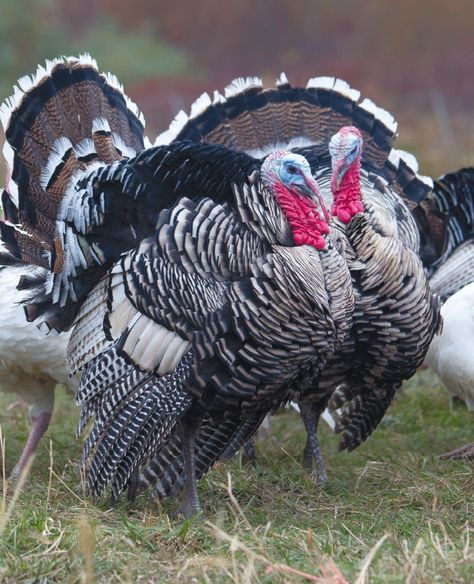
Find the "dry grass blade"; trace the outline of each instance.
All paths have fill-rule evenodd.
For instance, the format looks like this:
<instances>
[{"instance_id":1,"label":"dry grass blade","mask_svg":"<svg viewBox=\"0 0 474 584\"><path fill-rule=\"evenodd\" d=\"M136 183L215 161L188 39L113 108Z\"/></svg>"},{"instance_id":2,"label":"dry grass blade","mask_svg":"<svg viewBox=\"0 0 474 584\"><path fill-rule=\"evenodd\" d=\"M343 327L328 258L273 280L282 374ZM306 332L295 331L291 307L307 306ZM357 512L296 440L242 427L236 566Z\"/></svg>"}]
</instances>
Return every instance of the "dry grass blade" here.
<instances>
[{"instance_id":1,"label":"dry grass blade","mask_svg":"<svg viewBox=\"0 0 474 584\"><path fill-rule=\"evenodd\" d=\"M94 580L94 556L95 538L94 533L89 521L86 516L82 516L79 521L78 526L78 539L79 545L84 561L84 571L81 577L81 584L93 584Z\"/></svg>"},{"instance_id":2,"label":"dry grass blade","mask_svg":"<svg viewBox=\"0 0 474 584\"><path fill-rule=\"evenodd\" d=\"M371 549L364 560L361 570L354 584L368 584L368 571L371 564L377 552L386 540L388 538L388 534L384 534Z\"/></svg>"},{"instance_id":3,"label":"dry grass blade","mask_svg":"<svg viewBox=\"0 0 474 584\"><path fill-rule=\"evenodd\" d=\"M16 482L12 496L8 504L7 505L5 497L8 491L9 481L4 479L4 508L2 509L2 513L0 517L0 537L1 537L10 518L18 498L22 490L24 484L30 472L34 459L34 454L27 461L27 462Z\"/></svg>"}]
</instances>

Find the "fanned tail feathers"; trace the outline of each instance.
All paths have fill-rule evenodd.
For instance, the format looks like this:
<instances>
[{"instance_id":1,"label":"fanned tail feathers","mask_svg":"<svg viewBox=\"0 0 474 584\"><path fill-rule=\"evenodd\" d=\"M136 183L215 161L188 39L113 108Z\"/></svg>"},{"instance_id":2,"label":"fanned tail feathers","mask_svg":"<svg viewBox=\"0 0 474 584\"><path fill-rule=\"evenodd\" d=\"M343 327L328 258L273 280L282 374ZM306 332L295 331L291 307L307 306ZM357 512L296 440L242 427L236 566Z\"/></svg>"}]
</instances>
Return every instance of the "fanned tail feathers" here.
<instances>
[{"instance_id":1,"label":"fanned tail feathers","mask_svg":"<svg viewBox=\"0 0 474 584\"><path fill-rule=\"evenodd\" d=\"M305 88L293 87L283 73L273 88L265 89L260 78L235 79L225 90L225 96L216 91L212 99L206 92L193 103L189 116L181 110L167 131L158 136L154 144L167 144L175 140L207 141L246 151L260 158L277 148L291 148L306 155L313 168L330 163L327 145L331 137L343 126L354 125L360 130L364 140L363 163L368 169L380 172L390 184L394 191L401 195L411 208L426 197L432 187L432 180L418 174L418 165L413 155L392 148L396 136L397 124L391 114L368 99L360 99L360 92L352 88L344 81L331 77L318 77L310 79Z\"/></svg>"},{"instance_id":2,"label":"fanned tail feathers","mask_svg":"<svg viewBox=\"0 0 474 584\"><path fill-rule=\"evenodd\" d=\"M5 132L4 154L9 171L8 191L4 192L2 202L7 222L0 225L2 236L8 250L20 260L40 266L56 274L46 279L28 313L30 319L37 318L53 302L65 306L68 301L74 302L90 288L87 283L72 285L78 273L95 264L102 264L106 259L98 241L94 249L81 234L86 234L89 225L99 223L108 209L108 203L99 192L93 199L91 192L94 173L125 158L133 156L144 148L144 120L138 109L124 94L121 86L113 76L100 74L95 61L86 55L76 58L63 58L47 61L45 67L39 67L33 78L25 77L19 80L14 95L5 101L0 108L0 115Z\"/></svg>"}]
</instances>

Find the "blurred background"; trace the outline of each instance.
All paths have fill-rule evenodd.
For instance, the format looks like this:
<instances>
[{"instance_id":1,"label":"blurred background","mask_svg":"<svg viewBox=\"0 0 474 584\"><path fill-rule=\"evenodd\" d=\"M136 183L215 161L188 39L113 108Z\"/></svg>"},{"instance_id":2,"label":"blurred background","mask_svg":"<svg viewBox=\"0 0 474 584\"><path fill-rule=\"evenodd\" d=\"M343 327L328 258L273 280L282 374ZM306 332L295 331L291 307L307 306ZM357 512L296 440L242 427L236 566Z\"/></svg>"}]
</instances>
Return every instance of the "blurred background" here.
<instances>
[{"instance_id":1,"label":"blurred background","mask_svg":"<svg viewBox=\"0 0 474 584\"><path fill-rule=\"evenodd\" d=\"M268 85L284 70L292 84L306 84L308 77L324 75L339 76L393 114L399 122L399 146L413 152L419 159L422 172L434 176L459 167L474 164L474 2L470 0L397 0L196 0L0 0L0 99L7 97L18 77L35 71L36 65L51 57L88 51L97 59L100 69L114 72L144 113L150 138L165 129L178 110L188 107L203 90L223 89L235 76L260 75Z\"/></svg>"}]
</instances>

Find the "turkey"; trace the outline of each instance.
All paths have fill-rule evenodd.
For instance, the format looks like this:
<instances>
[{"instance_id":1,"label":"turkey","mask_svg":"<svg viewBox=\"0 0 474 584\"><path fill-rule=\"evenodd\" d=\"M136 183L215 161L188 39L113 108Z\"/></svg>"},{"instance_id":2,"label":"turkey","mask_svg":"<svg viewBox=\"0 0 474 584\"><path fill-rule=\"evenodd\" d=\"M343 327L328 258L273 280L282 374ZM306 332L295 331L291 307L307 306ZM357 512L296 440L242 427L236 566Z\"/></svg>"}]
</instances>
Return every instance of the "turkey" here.
<instances>
[{"instance_id":1,"label":"turkey","mask_svg":"<svg viewBox=\"0 0 474 584\"><path fill-rule=\"evenodd\" d=\"M110 484L113 500L125 489L141 466L179 438L179 455L184 475L185 497L182 511L187 517L199 511L193 443L210 424L235 426L230 436L251 436L267 413L288 400L291 381L321 370L345 337L351 321L354 302L348 263L329 238L328 215L307 160L300 154L277 148L263 159L225 146L184 141L145 149L142 117L113 77L100 75L90 57L53 60L33 78L21 78L16 94L0 109L6 137L5 156L12 175L9 190L3 194L3 206L10 223L0 225L5 246L19 261L44 268L37 278L21 278L19 288L30 290L25 312L30 320L40 319L46 328L64 331L73 328L66 355L71 373L82 372L76 399L82 410L79 432L94 418L83 452L89 492L99 497Z\"/></svg>"},{"instance_id":2,"label":"turkey","mask_svg":"<svg viewBox=\"0 0 474 584\"><path fill-rule=\"evenodd\" d=\"M448 298L441 308L443 323L442 330L433 338L426 357L426 362L437 373L446 389L453 395L462 398L470 411L474 411L474 365L472 357L472 349L474 337L474 283L470 283ZM445 454L442 458L474 458L474 443Z\"/></svg>"},{"instance_id":3,"label":"turkey","mask_svg":"<svg viewBox=\"0 0 474 584\"><path fill-rule=\"evenodd\" d=\"M0 329L0 387L2 391L14 392L29 405L29 412L32 422L31 430L20 457L11 473L10 477L14 479L20 475L48 427L53 410L55 385L66 384L72 391L77 385L75 378L69 378L66 366L66 350L69 334L48 337L33 324L26 321L23 308L20 303L21 299L16 288L21 276L27 270L3 264L0 268L0 311L2 318ZM31 276L36 271L30 268Z\"/></svg>"},{"instance_id":4,"label":"turkey","mask_svg":"<svg viewBox=\"0 0 474 584\"><path fill-rule=\"evenodd\" d=\"M334 212L331 239L350 265L356 304L351 328L343 344L321 372L303 374L290 388L290 395L299 401L308 436L304 457L308 469L315 461L317 475L322 483L325 477L316 434L319 417L329 400L333 409L343 408L336 429L342 433L341 448L353 449L368 437L380 421L400 384L412 375L422 361L439 321L439 302L431 295L419 256L419 232L410 211L429 194L433 181L417 174L417 162L411 155L392 148L396 133L396 123L390 115L367 99L359 101L360 93L340 80L325 77L311 79L305 88L291 86L283 74L273 89L265 89L258 78L237 79L227 88L224 96L215 92L212 100L206 93L196 101L189 117L182 111L166 132L157 137L156 144L185 140L212 142L244 150L253 155L263 157L276 148L289 148L309 159L327 206ZM247 431L245 421L232 437L226 427L215 426L207 420L197 441L196 465L198 474L204 473L218 456L229 458L242 444ZM142 489L153 482L157 494L162 497L173 495L185 478L180 460L175 456L180 447L178 441L162 451L146 466L141 478Z\"/></svg>"}]
</instances>

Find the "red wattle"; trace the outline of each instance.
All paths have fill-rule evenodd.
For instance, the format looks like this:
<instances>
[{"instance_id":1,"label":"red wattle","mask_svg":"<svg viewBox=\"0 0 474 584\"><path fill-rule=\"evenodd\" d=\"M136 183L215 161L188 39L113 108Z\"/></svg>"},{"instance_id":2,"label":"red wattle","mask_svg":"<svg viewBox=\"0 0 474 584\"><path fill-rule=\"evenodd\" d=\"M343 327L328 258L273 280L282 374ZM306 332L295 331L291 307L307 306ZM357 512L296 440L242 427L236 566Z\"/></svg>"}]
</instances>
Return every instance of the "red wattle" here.
<instances>
[{"instance_id":1,"label":"red wattle","mask_svg":"<svg viewBox=\"0 0 474 584\"><path fill-rule=\"evenodd\" d=\"M357 160L347 172L343 179L339 189L334 192L334 203L332 207L332 215L337 216L340 221L345 224L349 223L354 215L365 210L361 200L360 183L360 160Z\"/></svg>"},{"instance_id":2,"label":"red wattle","mask_svg":"<svg viewBox=\"0 0 474 584\"><path fill-rule=\"evenodd\" d=\"M330 228L327 222L321 218L317 207L313 201L292 193L281 184L276 184L275 191L276 198L292 229L293 238L296 245L310 245L314 247L318 250L324 249L326 243L323 235L330 233Z\"/></svg>"}]
</instances>

